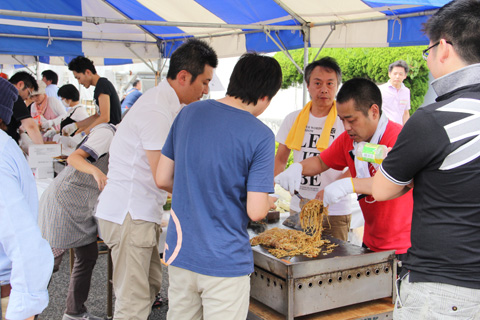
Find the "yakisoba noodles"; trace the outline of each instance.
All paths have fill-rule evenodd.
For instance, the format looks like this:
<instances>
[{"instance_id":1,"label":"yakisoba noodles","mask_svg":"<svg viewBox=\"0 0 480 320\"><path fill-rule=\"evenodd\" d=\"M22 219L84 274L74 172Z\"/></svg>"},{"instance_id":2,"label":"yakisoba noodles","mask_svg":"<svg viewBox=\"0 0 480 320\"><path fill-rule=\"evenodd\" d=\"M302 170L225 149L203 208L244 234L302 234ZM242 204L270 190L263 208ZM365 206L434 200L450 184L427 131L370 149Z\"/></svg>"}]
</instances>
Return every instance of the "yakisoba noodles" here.
<instances>
[{"instance_id":1,"label":"yakisoba noodles","mask_svg":"<svg viewBox=\"0 0 480 320\"><path fill-rule=\"evenodd\" d=\"M266 246L271 254L278 258L289 256L302 255L309 257L315 257L319 255L322 250L322 245L327 245L324 254L330 253L335 245L328 245L330 241L321 239L323 215L328 215L327 209L323 207L323 202L319 200L314 199L305 204L300 213L300 221L303 231L287 229L275 228L270 229L251 239L251 245L254 246L260 244Z\"/></svg>"},{"instance_id":2,"label":"yakisoba noodles","mask_svg":"<svg viewBox=\"0 0 480 320\"><path fill-rule=\"evenodd\" d=\"M323 202L319 200L313 199L306 203L303 207L300 214L300 223L302 228L305 233L312 236L316 240L320 240L323 229L322 224L324 212L328 215L327 209L324 209Z\"/></svg>"}]
</instances>

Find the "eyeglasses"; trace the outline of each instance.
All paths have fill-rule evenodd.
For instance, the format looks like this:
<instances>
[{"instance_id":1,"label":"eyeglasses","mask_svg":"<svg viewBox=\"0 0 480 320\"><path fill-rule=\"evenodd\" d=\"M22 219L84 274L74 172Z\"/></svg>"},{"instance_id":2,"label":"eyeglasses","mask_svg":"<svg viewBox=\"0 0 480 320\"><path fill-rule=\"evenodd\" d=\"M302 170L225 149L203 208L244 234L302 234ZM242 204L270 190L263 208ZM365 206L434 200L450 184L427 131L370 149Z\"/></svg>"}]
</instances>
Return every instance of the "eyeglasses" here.
<instances>
[{"instance_id":1,"label":"eyeglasses","mask_svg":"<svg viewBox=\"0 0 480 320\"><path fill-rule=\"evenodd\" d=\"M440 41L437 42L431 46L426 49L422 51L422 56L425 61L427 60L429 53L430 49L431 49L439 45L440 43ZM445 42L451 45L453 45L452 42L448 41Z\"/></svg>"}]
</instances>

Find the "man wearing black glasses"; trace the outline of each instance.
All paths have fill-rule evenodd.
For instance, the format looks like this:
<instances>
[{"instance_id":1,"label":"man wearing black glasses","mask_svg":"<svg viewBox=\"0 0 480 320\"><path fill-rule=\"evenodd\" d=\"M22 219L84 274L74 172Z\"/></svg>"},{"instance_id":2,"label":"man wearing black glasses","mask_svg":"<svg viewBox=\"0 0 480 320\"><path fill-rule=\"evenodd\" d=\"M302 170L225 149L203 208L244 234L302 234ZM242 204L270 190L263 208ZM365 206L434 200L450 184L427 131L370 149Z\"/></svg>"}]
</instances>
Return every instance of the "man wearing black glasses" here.
<instances>
[{"instance_id":1,"label":"man wearing black glasses","mask_svg":"<svg viewBox=\"0 0 480 320\"><path fill-rule=\"evenodd\" d=\"M7 128L7 132L18 144L21 136L19 130L20 126L24 129L34 144L43 144L43 139L38 126L33 119L24 101L30 96L32 92L38 90L38 86L35 78L28 73L23 71L21 71L14 74L9 80L17 89L19 94L18 99L15 103L13 109L13 114L10 122Z\"/></svg>"},{"instance_id":2,"label":"man wearing black glasses","mask_svg":"<svg viewBox=\"0 0 480 320\"><path fill-rule=\"evenodd\" d=\"M414 182L414 206L412 219L411 246L403 262L404 270L400 276L399 293L394 313L394 319L479 319L480 309L480 199L478 192L480 179L480 0L456 0L444 6L428 20L423 28L430 40L430 46L422 53L435 80L431 83L438 96L435 103L417 110L405 125L396 142L374 178L373 195L377 200L389 200L404 194Z\"/></svg>"}]
</instances>

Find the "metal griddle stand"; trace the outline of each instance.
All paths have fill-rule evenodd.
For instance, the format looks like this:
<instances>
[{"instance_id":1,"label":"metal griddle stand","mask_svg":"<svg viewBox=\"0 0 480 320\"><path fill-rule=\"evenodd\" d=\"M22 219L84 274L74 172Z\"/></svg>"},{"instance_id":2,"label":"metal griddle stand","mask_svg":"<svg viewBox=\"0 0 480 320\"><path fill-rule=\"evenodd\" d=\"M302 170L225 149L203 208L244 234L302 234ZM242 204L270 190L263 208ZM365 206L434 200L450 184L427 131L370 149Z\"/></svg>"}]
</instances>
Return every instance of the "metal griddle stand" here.
<instances>
[{"instance_id":1,"label":"metal griddle stand","mask_svg":"<svg viewBox=\"0 0 480 320\"><path fill-rule=\"evenodd\" d=\"M297 317L359 303L388 297L392 297L393 304L396 297L395 287L396 273L396 261L394 251L376 252L333 238L329 238L331 242L339 245L332 253L314 258L307 258L303 256L287 257L283 259L274 258L263 246L252 247L254 259L254 272L251 276L251 297L281 314L285 315L287 320L292 320ZM266 226L269 229L275 227L284 227L279 223ZM252 238L256 233L248 229Z\"/></svg>"}]
</instances>

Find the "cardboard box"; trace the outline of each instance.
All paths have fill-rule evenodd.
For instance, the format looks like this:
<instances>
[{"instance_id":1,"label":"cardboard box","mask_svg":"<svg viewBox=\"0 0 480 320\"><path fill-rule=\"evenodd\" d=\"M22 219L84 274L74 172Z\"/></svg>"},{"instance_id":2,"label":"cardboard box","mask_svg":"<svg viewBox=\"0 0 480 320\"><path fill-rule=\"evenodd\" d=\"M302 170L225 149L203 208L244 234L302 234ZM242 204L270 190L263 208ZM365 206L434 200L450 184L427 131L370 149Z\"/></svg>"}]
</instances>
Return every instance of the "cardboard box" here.
<instances>
[{"instance_id":1,"label":"cardboard box","mask_svg":"<svg viewBox=\"0 0 480 320\"><path fill-rule=\"evenodd\" d=\"M32 168L47 167L51 167L53 171L53 158L61 155L61 145L57 144L45 144L43 145L30 145L28 151L29 149L29 155L28 159L29 165Z\"/></svg>"},{"instance_id":2,"label":"cardboard box","mask_svg":"<svg viewBox=\"0 0 480 320\"><path fill-rule=\"evenodd\" d=\"M35 168L34 173L35 178L40 179L54 178L54 171L53 166L43 166Z\"/></svg>"}]
</instances>

